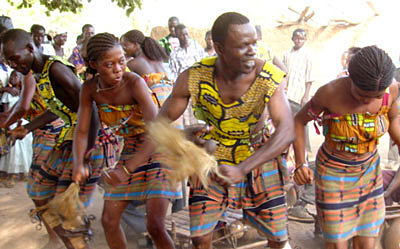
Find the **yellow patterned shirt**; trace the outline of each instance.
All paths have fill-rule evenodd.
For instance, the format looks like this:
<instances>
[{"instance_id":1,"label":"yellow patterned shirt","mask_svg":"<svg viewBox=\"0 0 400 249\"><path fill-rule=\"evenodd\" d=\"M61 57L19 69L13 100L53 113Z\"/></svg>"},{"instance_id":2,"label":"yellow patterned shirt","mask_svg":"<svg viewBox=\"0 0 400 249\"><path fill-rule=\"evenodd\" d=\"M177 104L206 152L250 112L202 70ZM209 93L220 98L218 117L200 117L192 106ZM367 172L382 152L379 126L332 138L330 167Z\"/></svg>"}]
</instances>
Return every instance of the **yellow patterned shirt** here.
<instances>
[{"instance_id":1,"label":"yellow patterned shirt","mask_svg":"<svg viewBox=\"0 0 400 249\"><path fill-rule=\"evenodd\" d=\"M230 104L224 104L221 99L215 79L215 65L216 57L203 59L203 60L193 65L189 71L189 90L195 115L197 119L205 121L208 125L212 125L215 128L203 138L208 139L214 139L217 143L217 147L214 155L219 163L233 165L240 163L250 156L252 152L249 141L252 132L260 118L266 105L285 75L284 72L269 63L265 63L262 70L248 90L236 101Z\"/></svg>"},{"instance_id":2,"label":"yellow patterned shirt","mask_svg":"<svg viewBox=\"0 0 400 249\"><path fill-rule=\"evenodd\" d=\"M76 71L73 65L68 62L60 57L55 56L51 56L45 63L40 78L39 82L37 84L37 89L41 97L45 102L50 110L64 121L65 125L63 127L57 140L56 148L59 148L61 144L65 141L72 140L76 123L77 117L77 113L71 110L57 98L52 87L49 74L49 71L52 64L57 61L71 68L76 75Z\"/></svg>"}]
</instances>

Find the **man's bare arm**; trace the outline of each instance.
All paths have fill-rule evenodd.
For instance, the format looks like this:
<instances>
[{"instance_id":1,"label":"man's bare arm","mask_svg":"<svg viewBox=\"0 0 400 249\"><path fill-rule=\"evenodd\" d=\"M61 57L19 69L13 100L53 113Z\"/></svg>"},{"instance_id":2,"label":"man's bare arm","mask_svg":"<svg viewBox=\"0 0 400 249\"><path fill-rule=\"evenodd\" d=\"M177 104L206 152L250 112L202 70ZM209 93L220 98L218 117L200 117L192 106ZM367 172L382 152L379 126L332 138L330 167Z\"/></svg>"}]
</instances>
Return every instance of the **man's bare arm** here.
<instances>
[{"instance_id":1,"label":"man's bare arm","mask_svg":"<svg viewBox=\"0 0 400 249\"><path fill-rule=\"evenodd\" d=\"M262 146L251 156L241 163L239 165L243 173L246 174L250 172L254 169L260 166L266 162L276 157L285 151L289 145L293 142L294 138L294 124L288 101L285 96L283 90L284 82L283 80L279 87L272 96L268 104L270 115L276 129L269 140Z\"/></svg>"}]
</instances>

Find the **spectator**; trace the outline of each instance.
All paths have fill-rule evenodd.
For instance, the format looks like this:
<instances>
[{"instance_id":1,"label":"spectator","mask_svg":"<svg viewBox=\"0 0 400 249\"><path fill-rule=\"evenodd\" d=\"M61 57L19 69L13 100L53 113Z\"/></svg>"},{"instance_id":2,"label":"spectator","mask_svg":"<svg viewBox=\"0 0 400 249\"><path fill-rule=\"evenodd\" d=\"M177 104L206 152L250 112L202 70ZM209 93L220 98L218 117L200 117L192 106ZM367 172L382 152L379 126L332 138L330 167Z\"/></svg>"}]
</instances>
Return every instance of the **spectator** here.
<instances>
[{"instance_id":1,"label":"spectator","mask_svg":"<svg viewBox=\"0 0 400 249\"><path fill-rule=\"evenodd\" d=\"M215 51L212 39L211 31L210 30L206 32L205 36L206 48L205 47L206 56L209 57L217 56L216 52Z\"/></svg>"},{"instance_id":2,"label":"spectator","mask_svg":"<svg viewBox=\"0 0 400 249\"><path fill-rule=\"evenodd\" d=\"M65 56L64 51L64 46L67 40L67 32L60 32L54 36L53 46L55 51L55 55L60 56L58 57L63 57Z\"/></svg>"},{"instance_id":3,"label":"spectator","mask_svg":"<svg viewBox=\"0 0 400 249\"><path fill-rule=\"evenodd\" d=\"M24 139L20 140L16 140L14 145L9 148L9 152L5 155L0 158L0 171L5 171L8 175L8 179L5 183L6 187L10 188L14 187L17 180L20 179L25 179L31 165L32 159L32 134L28 134ZM2 95L1 101L4 107L4 111L7 111L11 108L18 102L19 96L17 95L15 96L7 92ZM16 71L12 71L9 82L11 87L21 90L23 75ZM29 122L21 118L21 124L23 125ZM13 129L17 127L17 122L8 128Z\"/></svg>"},{"instance_id":4,"label":"spectator","mask_svg":"<svg viewBox=\"0 0 400 249\"><path fill-rule=\"evenodd\" d=\"M180 46L171 52L169 63L171 74L171 80L175 82L179 75L181 73L187 69L191 66L196 62L206 57L203 47L194 40L190 38L188 32L184 24L179 24L175 29L177 36L179 40ZM190 103L183 115L183 121L184 127L191 125L198 124L198 120L196 119L193 113L192 105Z\"/></svg>"},{"instance_id":5,"label":"spectator","mask_svg":"<svg viewBox=\"0 0 400 249\"><path fill-rule=\"evenodd\" d=\"M175 81L177 79L178 75L198 61L205 57L205 53L204 50L198 42L190 38L188 31L185 25L179 23L175 29L176 34L179 40L180 46L173 50L170 55L169 64L171 72L171 80Z\"/></svg>"},{"instance_id":6,"label":"spectator","mask_svg":"<svg viewBox=\"0 0 400 249\"><path fill-rule=\"evenodd\" d=\"M81 54L82 45L89 40L89 38L93 36L95 34L95 30L92 24L85 24L82 28L82 34L77 39L77 44L75 48L73 50L71 55L68 60L68 61L74 65L78 73L82 78L86 69L86 66L83 58Z\"/></svg>"},{"instance_id":7,"label":"spectator","mask_svg":"<svg viewBox=\"0 0 400 249\"><path fill-rule=\"evenodd\" d=\"M160 45L164 48L167 55L169 56L172 50L173 50L179 46L179 41L176 35L176 32L175 27L179 24L179 20L177 17L173 16L174 17L170 17L168 21L168 28L170 33L166 36L159 40Z\"/></svg>"},{"instance_id":8,"label":"spectator","mask_svg":"<svg viewBox=\"0 0 400 249\"><path fill-rule=\"evenodd\" d=\"M32 37L33 40L35 45L43 54L50 55L55 55L55 52L53 47L49 45L46 44L48 44L48 40L46 36L46 32L45 28L41 25L37 24L33 24L30 29Z\"/></svg>"}]
</instances>

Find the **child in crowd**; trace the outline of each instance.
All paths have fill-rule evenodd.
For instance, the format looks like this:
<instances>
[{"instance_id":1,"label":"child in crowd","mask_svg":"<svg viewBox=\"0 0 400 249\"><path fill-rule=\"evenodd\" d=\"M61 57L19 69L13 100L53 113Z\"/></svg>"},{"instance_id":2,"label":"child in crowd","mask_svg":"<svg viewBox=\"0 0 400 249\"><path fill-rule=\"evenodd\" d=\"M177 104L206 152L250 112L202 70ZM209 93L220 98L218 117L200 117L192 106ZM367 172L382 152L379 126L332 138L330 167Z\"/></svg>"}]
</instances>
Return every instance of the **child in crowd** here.
<instances>
[{"instance_id":1,"label":"child in crowd","mask_svg":"<svg viewBox=\"0 0 400 249\"><path fill-rule=\"evenodd\" d=\"M20 140L16 140L14 145L9 148L9 152L0 158L0 171L5 171L8 175L8 179L4 183L5 186L10 188L13 187L18 179L25 179L32 161L32 134L28 134L24 139ZM8 111L18 100L20 96L15 96L8 92L4 92L2 96L1 101L3 104L4 111ZM12 71L9 82L9 87L15 88L16 92L20 90L23 77L24 76L16 71ZM22 125L29 123L25 120L21 119ZM11 129L15 128L18 124L15 124L9 127Z\"/></svg>"}]
</instances>

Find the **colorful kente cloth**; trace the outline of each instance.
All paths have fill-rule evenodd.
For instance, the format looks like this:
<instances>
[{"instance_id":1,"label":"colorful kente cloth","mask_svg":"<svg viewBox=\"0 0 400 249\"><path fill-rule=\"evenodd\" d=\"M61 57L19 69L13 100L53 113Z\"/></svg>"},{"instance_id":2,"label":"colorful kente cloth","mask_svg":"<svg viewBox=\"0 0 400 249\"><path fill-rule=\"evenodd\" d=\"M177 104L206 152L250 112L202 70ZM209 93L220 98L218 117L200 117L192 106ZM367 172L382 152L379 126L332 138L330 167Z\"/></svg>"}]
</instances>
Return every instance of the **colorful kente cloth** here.
<instances>
[{"instance_id":1,"label":"colorful kente cloth","mask_svg":"<svg viewBox=\"0 0 400 249\"><path fill-rule=\"evenodd\" d=\"M56 144L49 153L44 163L31 167L31 176L27 188L28 193L31 198L40 200L45 199L50 199L66 190L72 181L73 158L72 149L72 142L77 115L76 113L72 111L56 97L49 77L49 71L52 63L59 62L70 67L76 73L72 65L60 58L56 57L49 57L44 66L37 87L39 93L41 97L46 103L47 107L64 121L64 125L61 130L58 136ZM80 196L85 205L89 205L92 199L91 197L103 166L109 161L115 160L115 153L107 154L104 156L105 151L116 151L118 145L112 143L102 142L104 137L111 137L110 131L106 129L102 129L96 138L95 146L89 156L90 171L90 176L84 183L80 185Z\"/></svg>"},{"instance_id":2,"label":"colorful kente cloth","mask_svg":"<svg viewBox=\"0 0 400 249\"><path fill-rule=\"evenodd\" d=\"M64 141L73 139L74 130L76 123L77 113L72 111L63 103L57 98L53 89L50 79L49 72L51 65L55 62L60 62L68 67L76 74L74 66L65 60L59 57L55 56L51 56L45 63L37 86L38 91L41 97L47 105L50 110L64 121L64 125L61 131L57 141L56 147L58 148Z\"/></svg>"},{"instance_id":3,"label":"colorful kente cloth","mask_svg":"<svg viewBox=\"0 0 400 249\"><path fill-rule=\"evenodd\" d=\"M99 116L101 121L113 130L118 136L128 137L143 134L145 131L145 126L142 113L140 109L137 105L116 105L100 104L97 105Z\"/></svg>"},{"instance_id":4,"label":"colorful kente cloth","mask_svg":"<svg viewBox=\"0 0 400 249\"><path fill-rule=\"evenodd\" d=\"M169 199L182 198L182 193L170 184L166 176L170 169L157 162L152 158L147 163L139 167L132 173L127 181L115 186L105 183L104 190L105 188L104 200L144 200L152 198L164 198ZM98 104L98 110L100 119L104 124L113 129L115 133L124 137L124 146L117 165L114 167L119 167L127 165L127 161L134 156L137 151L144 142L144 123L140 109L137 105L118 105Z\"/></svg>"},{"instance_id":5,"label":"colorful kente cloth","mask_svg":"<svg viewBox=\"0 0 400 249\"><path fill-rule=\"evenodd\" d=\"M147 164L140 166L132 173L127 181L114 186L106 183L104 187L105 191L104 198L106 200L139 200L143 201L149 199L155 198L174 199L182 198L182 192L177 190L177 188L171 185L167 178L167 174L171 171L166 167L157 162L150 160ZM129 159L132 158L137 151L144 142L144 134L133 136L124 136L124 146L118 163L116 167L126 166Z\"/></svg>"},{"instance_id":6,"label":"colorful kente cloth","mask_svg":"<svg viewBox=\"0 0 400 249\"><path fill-rule=\"evenodd\" d=\"M156 97L160 106L162 106L171 93L173 88L173 82L169 80L166 74L167 73L150 73L152 74L142 75L148 86L152 92ZM181 117L173 122L174 126L179 129L183 129L183 122L182 115Z\"/></svg>"},{"instance_id":7,"label":"colorful kente cloth","mask_svg":"<svg viewBox=\"0 0 400 249\"><path fill-rule=\"evenodd\" d=\"M320 224L325 240L331 242L345 241L355 236L375 237L378 236L380 225L383 223L385 215L385 205L383 195L383 183L379 164L380 159L376 149L371 152L349 157L344 156L337 153L324 144L319 150L316 160L316 201L318 220Z\"/></svg>"},{"instance_id":8,"label":"colorful kente cloth","mask_svg":"<svg viewBox=\"0 0 400 249\"><path fill-rule=\"evenodd\" d=\"M388 104L389 94L385 93L380 110L375 114L366 113L350 114L343 114L345 115L325 113L320 117L316 117L311 108L308 113L315 118L319 122L323 124L323 133L325 137L325 143L329 144L332 147L339 151L345 151L358 154L363 154L375 150L376 146L379 142L379 138L387 132L389 125L389 121L388 114L389 108Z\"/></svg>"},{"instance_id":9,"label":"colorful kente cloth","mask_svg":"<svg viewBox=\"0 0 400 249\"><path fill-rule=\"evenodd\" d=\"M220 164L235 165L245 160L253 153L250 142L250 136L261 116L266 105L284 77L284 73L269 63L265 63L262 70L248 90L240 99L231 104L224 104L221 99L215 79L215 65L216 57L204 59L190 68L189 75L189 90L195 114L197 118L214 127L212 131L203 138L217 141L215 156ZM266 235L272 241L287 241L286 223L287 219L286 205L280 171L278 165L285 162L279 157L266 163L248 174L242 182L229 187L224 187L212 181L208 189L204 188L194 176L191 180L191 186L189 204L191 233L193 237L209 234L214 228L227 207L243 209L244 217Z\"/></svg>"},{"instance_id":10,"label":"colorful kente cloth","mask_svg":"<svg viewBox=\"0 0 400 249\"><path fill-rule=\"evenodd\" d=\"M53 147L47 153L47 148L43 148L43 153L38 155L43 157L42 161L39 159L37 163L32 165L30 172L30 176L28 180L27 189L30 198L36 200L51 199L56 195L64 192L72 182L73 159L72 146L72 141L65 141L60 149ZM96 139L95 149L90 152L89 161L90 168L89 177L86 182L80 185L80 196L85 205L88 206L92 200L92 195L95 188L96 184L100 177L102 169L111 162L116 160L116 153L105 153L105 151L116 151L118 145L104 142L104 137L112 136L111 130L109 128L101 129ZM45 145L49 137L42 136L40 141L38 141L40 145Z\"/></svg>"},{"instance_id":11,"label":"colorful kente cloth","mask_svg":"<svg viewBox=\"0 0 400 249\"><path fill-rule=\"evenodd\" d=\"M57 138L64 124L64 122L60 119L58 119L46 125L45 126L35 130L33 130L33 156L32 165L43 165L46 161L48 157L50 152L56 144Z\"/></svg>"}]
</instances>

